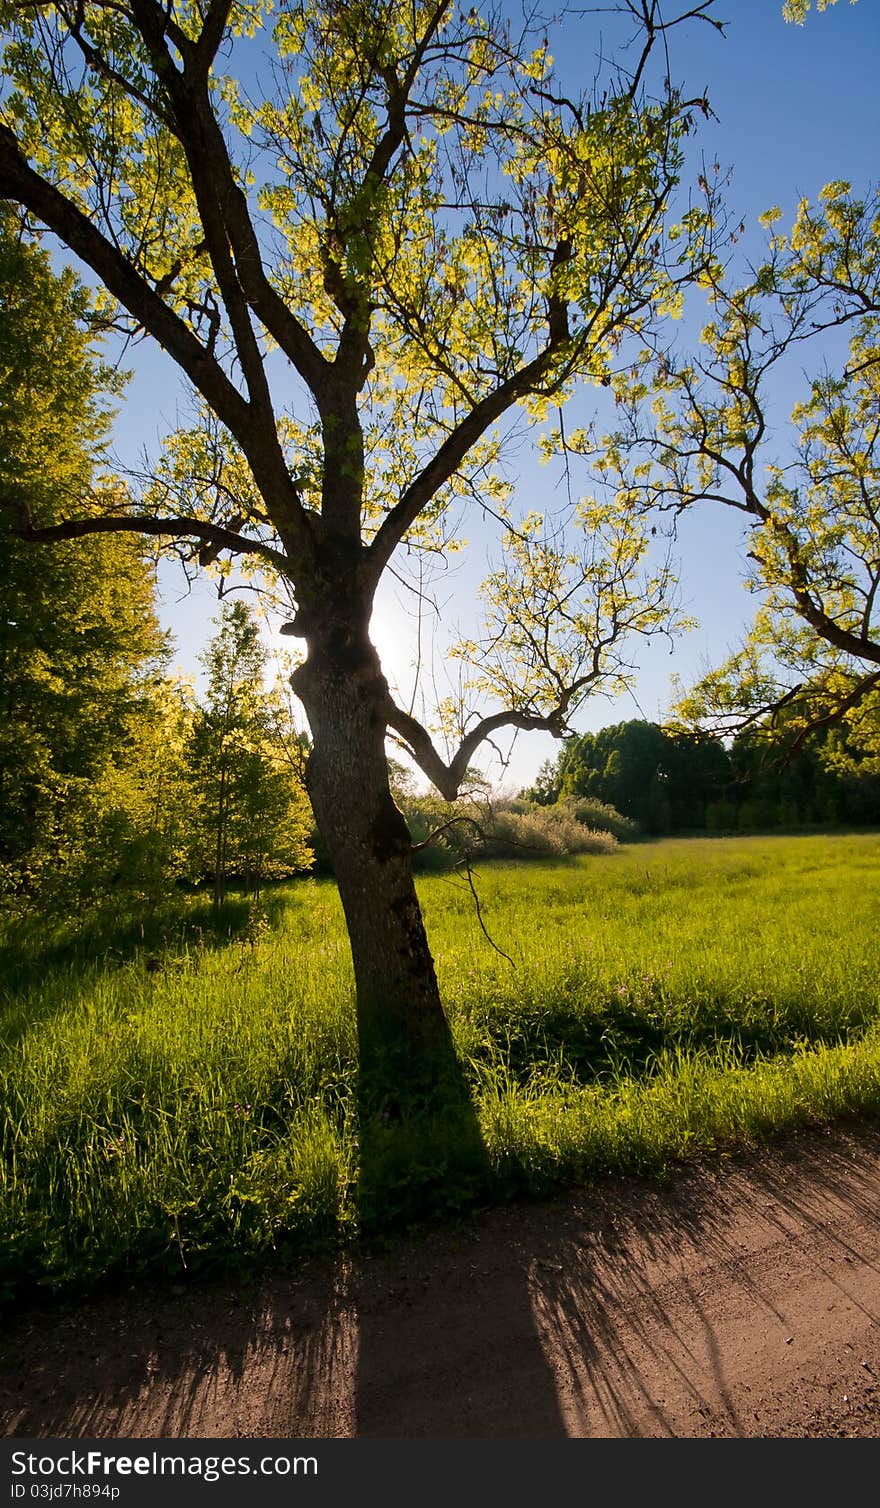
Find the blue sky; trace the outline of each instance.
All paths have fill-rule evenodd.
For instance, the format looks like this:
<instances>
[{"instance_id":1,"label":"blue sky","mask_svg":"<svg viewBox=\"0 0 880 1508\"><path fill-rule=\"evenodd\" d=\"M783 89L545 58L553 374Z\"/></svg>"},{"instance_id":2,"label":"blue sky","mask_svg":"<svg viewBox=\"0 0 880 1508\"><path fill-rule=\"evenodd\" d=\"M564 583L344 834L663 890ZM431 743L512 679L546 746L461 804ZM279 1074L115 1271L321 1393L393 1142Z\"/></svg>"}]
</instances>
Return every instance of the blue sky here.
<instances>
[{"instance_id":1,"label":"blue sky","mask_svg":"<svg viewBox=\"0 0 880 1508\"><path fill-rule=\"evenodd\" d=\"M880 137L880 96L876 84L880 47L880 22L875 0L843 1L821 15L812 12L803 28L784 23L779 0L733 0L717 14L730 19L724 40L706 25L693 26L676 37L673 71L695 95L706 88L717 119L702 126L697 147L706 160L733 170L728 199L732 217L754 228L760 212L777 203L787 224L800 196L812 197L832 178L847 178L858 192L877 176L876 145ZM677 547L683 601L700 626L673 647L658 639L644 648L634 694L613 702L601 698L583 709L575 723L582 730L633 716L660 717L669 704L671 673L690 679L708 662L717 662L743 631L754 604L742 587L742 551L736 518L707 510L685 520ZM154 448L160 435L174 423L177 403L184 399L171 364L145 342L125 357L136 372L116 426L115 445L122 458L132 461L141 447ZM176 636L179 664L193 671L217 606L212 590L202 585L187 596L176 567L162 571L163 617ZM384 593L373 632L390 674L409 693L412 624L406 594ZM592 78L596 33L603 16L585 12L567 22L565 68L574 86ZM556 753L553 740L541 735L521 735L503 781L514 788L532 779L543 759ZM474 569L466 568L441 582L438 593L464 628L470 628ZM524 459L518 493L527 504L538 506L547 475ZM780 393L780 404L789 408L797 393ZM742 245L758 247L757 234Z\"/></svg>"}]
</instances>

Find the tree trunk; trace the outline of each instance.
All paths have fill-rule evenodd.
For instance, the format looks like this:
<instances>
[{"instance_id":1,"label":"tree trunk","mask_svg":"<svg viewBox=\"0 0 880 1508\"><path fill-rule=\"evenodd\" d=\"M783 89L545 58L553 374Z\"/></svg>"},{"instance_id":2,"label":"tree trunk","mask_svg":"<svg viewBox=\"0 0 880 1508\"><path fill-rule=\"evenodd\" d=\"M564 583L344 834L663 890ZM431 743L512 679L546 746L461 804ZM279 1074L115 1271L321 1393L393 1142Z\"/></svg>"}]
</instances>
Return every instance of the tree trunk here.
<instances>
[{"instance_id":1,"label":"tree trunk","mask_svg":"<svg viewBox=\"0 0 880 1508\"><path fill-rule=\"evenodd\" d=\"M364 1231L449 1210L483 1195L491 1179L476 1114L445 1017L413 879L411 834L390 793L385 748L385 711L387 687L374 650L365 633L356 640L357 652L318 654L314 650L291 680L308 713L313 741L305 778L317 822L332 860L347 924L355 972L359 1052L357 1093L360 1151L358 1190L359 1220Z\"/></svg>"},{"instance_id":2,"label":"tree trunk","mask_svg":"<svg viewBox=\"0 0 880 1508\"><path fill-rule=\"evenodd\" d=\"M219 796L218 801L216 842L215 849L215 869L213 895L213 909L216 917L225 896L225 871L227 780L227 773L225 767L221 767Z\"/></svg>"},{"instance_id":3,"label":"tree trunk","mask_svg":"<svg viewBox=\"0 0 880 1508\"><path fill-rule=\"evenodd\" d=\"M384 699L388 691L375 653L365 635L354 668L350 663L342 670L328 663L329 657L316 652L294 673L293 684L306 709L314 742L307 766L306 782L316 819L333 864L347 924L355 973L360 1044L363 1051L430 1053L448 1042L448 1031L412 875L412 845L408 828L390 793L385 748Z\"/></svg>"}]
</instances>

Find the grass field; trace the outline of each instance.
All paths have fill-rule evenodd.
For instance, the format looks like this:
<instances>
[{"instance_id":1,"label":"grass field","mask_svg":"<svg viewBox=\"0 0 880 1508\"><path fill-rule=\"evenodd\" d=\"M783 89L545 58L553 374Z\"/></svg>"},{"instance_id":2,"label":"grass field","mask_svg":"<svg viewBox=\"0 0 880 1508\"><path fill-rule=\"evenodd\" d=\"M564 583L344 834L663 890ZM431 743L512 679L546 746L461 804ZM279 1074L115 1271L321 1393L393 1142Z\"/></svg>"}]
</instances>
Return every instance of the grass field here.
<instances>
[{"instance_id":1,"label":"grass field","mask_svg":"<svg viewBox=\"0 0 880 1508\"><path fill-rule=\"evenodd\" d=\"M677 1160L769 1136L789 1126L880 1110L880 836L667 840L558 864L486 865L477 878L484 920L508 961L483 938L467 886L450 876L420 882L428 930L461 1062L472 1092L489 1173L480 1197L504 1197L626 1171L664 1171ZM0 1100L3 1110L0 1186L0 1287L91 1281L118 1270L189 1271L271 1256L299 1256L358 1235L359 1152L355 1105L356 1052L350 967L337 899L332 884L309 879L270 894L271 927L255 919L219 945L199 933L197 908L161 948L132 945L132 933L90 949L62 937L21 940L4 952L0 1023ZM441 1159L423 1173L434 1184L433 1213L452 1212L474 1197L475 1189L445 1172ZM412 1214L410 1190L391 1176L384 1205L390 1220Z\"/></svg>"}]
</instances>

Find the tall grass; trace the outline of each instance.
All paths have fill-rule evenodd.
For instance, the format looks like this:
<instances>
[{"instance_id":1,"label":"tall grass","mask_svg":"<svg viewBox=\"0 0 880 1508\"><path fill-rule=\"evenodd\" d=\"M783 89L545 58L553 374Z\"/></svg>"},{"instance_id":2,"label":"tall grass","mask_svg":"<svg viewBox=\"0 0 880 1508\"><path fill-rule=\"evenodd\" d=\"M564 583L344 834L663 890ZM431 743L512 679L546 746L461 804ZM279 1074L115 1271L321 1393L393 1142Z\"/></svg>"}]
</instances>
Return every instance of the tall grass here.
<instances>
[{"instance_id":1,"label":"tall grass","mask_svg":"<svg viewBox=\"0 0 880 1508\"><path fill-rule=\"evenodd\" d=\"M471 1084L495 1193L500 1197L612 1172L663 1169L677 1159L837 1115L880 1112L880 838L863 836L671 841L561 863L485 865L477 880L485 925L514 966L485 941L468 887L447 875L420 883L428 930L461 1061ZM0 1022L0 1100L3 1116L0 1174L0 1244L5 1284L88 1282L116 1269L183 1271L275 1254L298 1255L357 1236L358 1137L355 1108L356 1049L351 969L337 897L331 884L309 879L274 893L272 928L252 923L215 945L190 924L167 934L165 948L99 943L66 953L62 937L7 959ZM389 1207L406 1214L405 1191L389 1189Z\"/></svg>"}]
</instances>

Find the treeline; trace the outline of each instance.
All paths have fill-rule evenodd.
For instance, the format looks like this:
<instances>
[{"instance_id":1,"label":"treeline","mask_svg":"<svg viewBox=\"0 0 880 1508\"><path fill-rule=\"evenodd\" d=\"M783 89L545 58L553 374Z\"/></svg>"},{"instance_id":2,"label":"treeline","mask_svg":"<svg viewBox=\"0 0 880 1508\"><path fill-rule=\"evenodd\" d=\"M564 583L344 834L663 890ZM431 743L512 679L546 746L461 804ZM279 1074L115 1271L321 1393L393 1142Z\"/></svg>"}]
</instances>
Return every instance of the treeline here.
<instances>
[{"instance_id":1,"label":"treeline","mask_svg":"<svg viewBox=\"0 0 880 1508\"><path fill-rule=\"evenodd\" d=\"M89 328L89 296L70 273L54 275L46 253L22 240L8 212L0 205L0 682L0 898L6 911L80 914L93 905L134 901L141 915L168 897L179 883L209 883L218 903L232 878L251 888L311 863L311 813L301 780L302 754L281 689L266 685L266 655L255 620L243 603L224 607L204 658L204 692L169 674L171 647L156 614L154 565L135 534L99 534L71 543L25 543L19 526L51 526L71 508L113 513L125 499L125 482L107 469L108 398L120 389L120 380L95 354Z\"/></svg>"},{"instance_id":2,"label":"treeline","mask_svg":"<svg viewBox=\"0 0 880 1508\"><path fill-rule=\"evenodd\" d=\"M524 799L546 808L564 800L584 799L608 803L648 833L759 831L818 825L880 826L880 719L875 708L868 708L856 732L851 726L829 727L793 753L785 749L785 740L758 729L741 734L728 745L711 736L670 731L648 721L632 720L566 740L557 760L545 763L533 787L523 793Z\"/></svg>"},{"instance_id":3,"label":"treeline","mask_svg":"<svg viewBox=\"0 0 880 1508\"><path fill-rule=\"evenodd\" d=\"M191 682L168 674L169 646L156 621L151 570L135 549L117 540L40 549L40 568L7 536L0 547L0 696L0 896L10 912L52 914L120 906L147 916L167 903L177 886L206 886L218 908L231 881L256 894L265 882L312 866L312 812L302 783L303 750L281 688L266 683L266 654L256 621L243 602L224 607L204 656L205 686L198 694Z\"/></svg>"}]
</instances>

